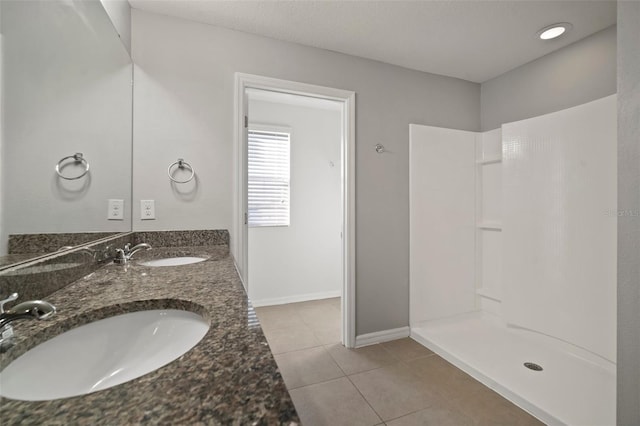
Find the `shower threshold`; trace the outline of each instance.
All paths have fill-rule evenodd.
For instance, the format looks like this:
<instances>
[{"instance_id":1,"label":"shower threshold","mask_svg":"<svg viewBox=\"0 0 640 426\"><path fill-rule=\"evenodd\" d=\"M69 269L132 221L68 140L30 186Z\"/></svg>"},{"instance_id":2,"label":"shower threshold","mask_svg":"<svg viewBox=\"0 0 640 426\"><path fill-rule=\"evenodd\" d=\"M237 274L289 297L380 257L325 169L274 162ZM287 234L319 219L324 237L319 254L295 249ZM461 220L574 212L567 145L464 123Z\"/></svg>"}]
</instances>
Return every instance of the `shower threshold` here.
<instances>
[{"instance_id":1,"label":"shower threshold","mask_svg":"<svg viewBox=\"0 0 640 426\"><path fill-rule=\"evenodd\" d=\"M616 421L616 375L615 364L596 355L562 341L528 330L506 326L497 316L484 312L472 312L444 319L422 322L411 326L411 337L548 425L614 425ZM525 362L539 366L542 370L524 367Z\"/></svg>"}]
</instances>

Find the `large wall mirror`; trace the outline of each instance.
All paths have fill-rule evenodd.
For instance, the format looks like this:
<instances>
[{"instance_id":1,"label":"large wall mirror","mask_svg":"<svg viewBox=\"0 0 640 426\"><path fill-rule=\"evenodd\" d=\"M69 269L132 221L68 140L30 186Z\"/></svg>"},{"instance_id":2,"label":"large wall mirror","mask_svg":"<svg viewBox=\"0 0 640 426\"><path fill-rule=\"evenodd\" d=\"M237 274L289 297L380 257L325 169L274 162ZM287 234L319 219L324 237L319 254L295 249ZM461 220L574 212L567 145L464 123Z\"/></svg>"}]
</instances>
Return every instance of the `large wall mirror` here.
<instances>
[{"instance_id":1,"label":"large wall mirror","mask_svg":"<svg viewBox=\"0 0 640 426\"><path fill-rule=\"evenodd\" d=\"M132 102L132 66L130 57L100 0L2 0L0 4L2 43L3 116L1 149L2 185L0 212L2 227L0 234L0 269L25 260L109 235L131 230ZM54 234L68 234L67 239L63 236L52 238Z\"/></svg>"}]
</instances>

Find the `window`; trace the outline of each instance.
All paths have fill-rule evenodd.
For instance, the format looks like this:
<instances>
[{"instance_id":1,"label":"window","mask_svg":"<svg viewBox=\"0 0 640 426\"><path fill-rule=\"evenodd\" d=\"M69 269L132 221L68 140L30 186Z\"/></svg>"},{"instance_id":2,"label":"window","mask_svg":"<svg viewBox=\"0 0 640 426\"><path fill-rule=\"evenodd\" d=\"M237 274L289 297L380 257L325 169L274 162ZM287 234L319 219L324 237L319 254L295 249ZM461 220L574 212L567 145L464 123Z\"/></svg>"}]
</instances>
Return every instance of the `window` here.
<instances>
[{"instance_id":1,"label":"window","mask_svg":"<svg viewBox=\"0 0 640 426\"><path fill-rule=\"evenodd\" d=\"M290 194L290 133L282 131L273 131L250 129L248 133L248 226L253 227L280 226L289 226Z\"/></svg>"}]
</instances>

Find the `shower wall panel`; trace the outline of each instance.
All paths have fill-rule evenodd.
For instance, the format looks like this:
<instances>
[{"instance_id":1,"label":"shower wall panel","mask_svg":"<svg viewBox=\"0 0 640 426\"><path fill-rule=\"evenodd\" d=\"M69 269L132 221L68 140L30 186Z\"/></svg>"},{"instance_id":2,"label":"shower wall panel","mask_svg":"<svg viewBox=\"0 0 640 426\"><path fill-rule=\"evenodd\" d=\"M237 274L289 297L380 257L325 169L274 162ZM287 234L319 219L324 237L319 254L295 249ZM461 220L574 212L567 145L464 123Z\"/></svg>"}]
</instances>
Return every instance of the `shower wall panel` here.
<instances>
[{"instance_id":1,"label":"shower wall panel","mask_svg":"<svg viewBox=\"0 0 640 426\"><path fill-rule=\"evenodd\" d=\"M410 320L412 325L425 321L475 310L474 253L475 229L475 144L478 133L411 124L410 129Z\"/></svg>"},{"instance_id":2,"label":"shower wall panel","mask_svg":"<svg viewBox=\"0 0 640 426\"><path fill-rule=\"evenodd\" d=\"M616 229L617 219L616 100L614 95L579 106L542 116L503 125L503 281L504 287L503 310L504 318L508 323L553 336L589 350L613 362L616 358Z\"/></svg>"}]
</instances>

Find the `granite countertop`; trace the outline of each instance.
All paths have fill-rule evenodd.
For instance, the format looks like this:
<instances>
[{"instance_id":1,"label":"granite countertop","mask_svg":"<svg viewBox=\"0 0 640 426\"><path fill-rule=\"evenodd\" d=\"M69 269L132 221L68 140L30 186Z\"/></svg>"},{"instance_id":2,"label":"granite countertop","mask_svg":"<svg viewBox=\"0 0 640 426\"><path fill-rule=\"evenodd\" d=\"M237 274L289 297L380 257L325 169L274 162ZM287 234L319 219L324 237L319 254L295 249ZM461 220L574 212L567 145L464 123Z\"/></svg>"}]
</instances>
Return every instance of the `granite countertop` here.
<instances>
[{"instance_id":1,"label":"granite countertop","mask_svg":"<svg viewBox=\"0 0 640 426\"><path fill-rule=\"evenodd\" d=\"M109 264L47 297L59 311L50 321L23 321L15 323L16 346L0 357L0 369L4 367L27 350L52 337L77 326L121 313L162 308L189 310L200 314L210 322L210 330L195 347L173 362L139 378L105 390L82 396L48 401L29 402L0 398L0 418L3 424L134 424L138 423L187 424L290 425L300 422L263 333L249 304L226 246L155 249L137 254L132 262L126 265ZM188 265L168 267L146 267L136 263L141 260L179 255L208 256L208 261Z\"/></svg>"}]
</instances>

